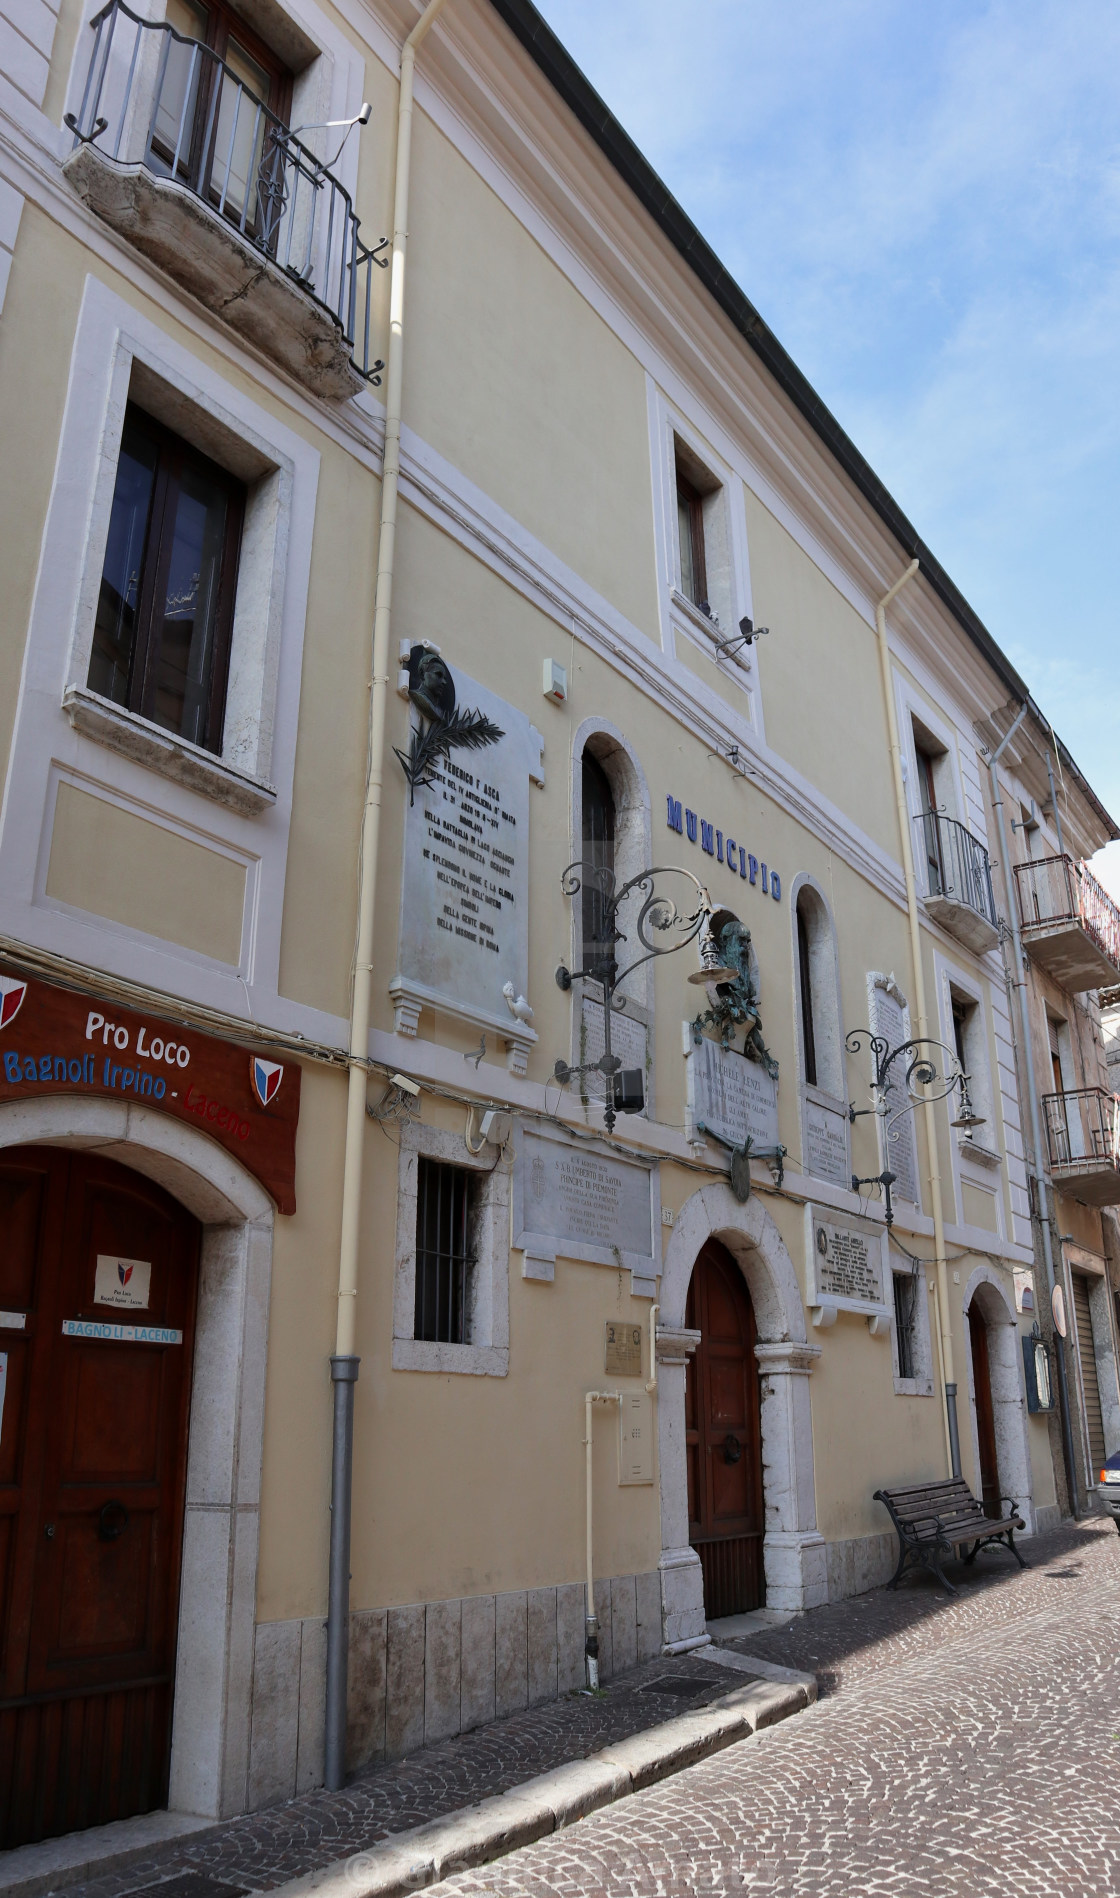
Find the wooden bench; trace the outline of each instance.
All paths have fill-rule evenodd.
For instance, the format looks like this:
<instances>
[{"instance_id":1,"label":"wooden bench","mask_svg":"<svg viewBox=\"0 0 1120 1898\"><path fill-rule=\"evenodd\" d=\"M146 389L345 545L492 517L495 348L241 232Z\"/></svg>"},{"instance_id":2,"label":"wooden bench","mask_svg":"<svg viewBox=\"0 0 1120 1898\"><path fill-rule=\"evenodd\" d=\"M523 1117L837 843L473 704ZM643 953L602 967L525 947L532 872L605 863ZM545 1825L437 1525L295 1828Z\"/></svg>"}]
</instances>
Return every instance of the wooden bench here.
<instances>
[{"instance_id":1,"label":"wooden bench","mask_svg":"<svg viewBox=\"0 0 1120 1898\"><path fill-rule=\"evenodd\" d=\"M898 1565L889 1586L895 1589L909 1563L931 1569L949 1593L958 1592L944 1574L940 1563L956 1548L972 1544L963 1561L970 1565L981 1547L993 1543L1004 1543L1023 1570L1027 1566L1014 1543L1014 1531L1026 1528L1013 1500L1002 1496L999 1503L1009 1503L1011 1515L990 1519L960 1478L876 1491L874 1499L885 1504L898 1534L900 1547Z\"/></svg>"}]
</instances>

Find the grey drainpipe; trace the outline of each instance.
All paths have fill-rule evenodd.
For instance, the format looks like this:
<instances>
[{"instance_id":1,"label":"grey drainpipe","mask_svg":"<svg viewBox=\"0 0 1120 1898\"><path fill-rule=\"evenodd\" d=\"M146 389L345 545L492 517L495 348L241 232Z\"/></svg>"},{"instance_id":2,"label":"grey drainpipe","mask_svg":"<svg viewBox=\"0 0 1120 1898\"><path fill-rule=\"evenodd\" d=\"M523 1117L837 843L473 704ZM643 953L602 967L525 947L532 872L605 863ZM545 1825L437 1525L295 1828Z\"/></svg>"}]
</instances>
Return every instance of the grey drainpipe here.
<instances>
[{"instance_id":1,"label":"grey drainpipe","mask_svg":"<svg viewBox=\"0 0 1120 1898\"><path fill-rule=\"evenodd\" d=\"M1048 1175L1042 1163L1042 1133L1035 1071L1027 986L1023 978L1024 958L998 766L999 757L1022 722L1028 710L1025 702L993 755L988 760L1007 893L1014 959L1012 985L1018 990L1031 1137L1031 1169L1038 1191L1040 1221L1048 1292L1052 1303L1056 1279L1053 1255ZM1080 1517L1063 1338L1055 1327L1054 1336L1062 1441L1073 1519Z\"/></svg>"}]
</instances>

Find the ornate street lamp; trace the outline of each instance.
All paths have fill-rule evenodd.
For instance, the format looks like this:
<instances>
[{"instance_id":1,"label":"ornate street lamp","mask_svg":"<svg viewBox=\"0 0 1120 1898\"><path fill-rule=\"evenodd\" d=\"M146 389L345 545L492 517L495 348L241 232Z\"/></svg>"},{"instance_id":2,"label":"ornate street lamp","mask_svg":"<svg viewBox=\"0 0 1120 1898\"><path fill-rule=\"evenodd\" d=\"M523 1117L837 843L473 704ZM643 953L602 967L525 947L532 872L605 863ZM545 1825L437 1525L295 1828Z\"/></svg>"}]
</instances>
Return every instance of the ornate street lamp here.
<instances>
[{"instance_id":1,"label":"ornate street lamp","mask_svg":"<svg viewBox=\"0 0 1120 1898\"><path fill-rule=\"evenodd\" d=\"M641 1069L625 1070L612 1045L612 1014L622 1012L625 998L614 999L621 985L644 963L684 948L702 933L714 910L708 892L691 872L674 866L650 867L617 888L610 868L579 859L568 866L560 877L563 893L572 899L582 891L595 897L596 927L591 942L603 954L594 956L589 967L572 972L562 963L554 975L560 989L568 992L576 979L594 983L601 990L604 1014L604 1052L597 1060L574 1067L558 1058L553 1075L562 1086L578 1076L594 1072L603 1075L606 1085L605 1118L607 1134L613 1133L617 1112L640 1113L644 1105L644 1077ZM656 880L671 877L682 877L695 893L695 908L682 907ZM627 929L620 928L620 915L631 898L639 906ZM617 950L622 943L641 950L620 969ZM704 980L721 979L727 972L717 968L705 970Z\"/></svg>"},{"instance_id":2,"label":"ornate street lamp","mask_svg":"<svg viewBox=\"0 0 1120 1898\"><path fill-rule=\"evenodd\" d=\"M985 1123L985 1117L976 1112L968 1088L969 1077L952 1048L930 1037L914 1037L891 1049L888 1040L867 1029L857 1029L847 1035L845 1045L849 1053L858 1054L864 1040L875 1062L875 1074L870 1086L872 1106L860 1109L850 1102L847 1116L852 1124L860 1116L872 1114L885 1122L884 1139L888 1151L894 1125L921 1102L942 1100L959 1091L959 1110L949 1124L956 1129L970 1130ZM893 1225L892 1188L898 1176L887 1167L878 1176L852 1176L852 1190L857 1193L864 1184L882 1187L887 1229ZM890 1090L900 1082L905 1088L907 1097L899 1107L890 1100ZM938 1050L946 1058L944 1075L939 1072L931 1051ZM904 1067L892 1077L891 1068L901 1060Z\"/></svg>"}]
</instances>

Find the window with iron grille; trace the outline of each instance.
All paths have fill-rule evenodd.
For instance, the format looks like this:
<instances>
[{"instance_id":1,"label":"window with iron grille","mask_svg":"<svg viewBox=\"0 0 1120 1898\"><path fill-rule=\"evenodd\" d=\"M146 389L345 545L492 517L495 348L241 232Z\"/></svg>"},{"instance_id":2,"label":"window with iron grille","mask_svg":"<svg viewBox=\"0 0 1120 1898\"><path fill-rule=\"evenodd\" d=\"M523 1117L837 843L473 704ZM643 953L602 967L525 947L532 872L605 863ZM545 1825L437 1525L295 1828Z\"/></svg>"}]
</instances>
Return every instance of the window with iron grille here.
<instances>
[{"instance_id":1,"label":"window with iron grille","mask_svg":"<svg viewBox=\"0 0 1120 1898\"><path fill-rule=\"evenodd\" d=\"M917 1291L920 1280L913 1274L893 1273L893 1283L897 1361L897 1375L900 1380L913 1380L916 1375L915 1326L916 1316Z\"/></svg>"},{"instance_id":2,"label":"window with iron grille","mask_svg":"<svg viewBox=\"0 0 1120 1898\"><path fill-rule=\"evenodd\" d=\"M418 1341L459 1344L469 1343L469 1309L472 1271L477 1260L474 1245L474 1202L477 1177L471 1171L421 1156L418 1161L416 1222L415 1307L414 1338Z\"/></svg>"}]
</instances>

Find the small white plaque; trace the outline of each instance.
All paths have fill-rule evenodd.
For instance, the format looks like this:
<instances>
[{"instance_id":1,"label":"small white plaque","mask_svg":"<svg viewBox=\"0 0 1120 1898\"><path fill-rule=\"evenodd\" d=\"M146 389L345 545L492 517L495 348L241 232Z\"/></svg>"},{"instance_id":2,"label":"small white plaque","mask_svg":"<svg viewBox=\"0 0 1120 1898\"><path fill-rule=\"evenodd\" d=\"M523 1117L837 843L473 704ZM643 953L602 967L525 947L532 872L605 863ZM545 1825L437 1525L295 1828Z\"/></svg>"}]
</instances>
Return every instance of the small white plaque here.
<instances>
[{"instance_id":1,"label":"small white plaque","mask_svg":"<svg viewBox=\"0 0 1120 1898\"><path fill-rule=\"evenodd\" d=\"M26 1312L0 1311L0 1329L22 1330L26 1329Z\"/></svg>"},{"instance_id":2,"label":"small white plaque","mask_svg":"<svg viewBox=\"0 0 1120 1898\"><path fill-rule=\"evenodd\" d=\"M612 1009L611 1036L613 1053L621 1059L624 1068L639 1069L645 1074L647 1055L647 1029L642 1023ZM585 995L582 1006L583 1035L579 1052L579 1065L598 1061L605 1052L603 1004ZM601 1095L605 1091L605 1076L589 1076L580 1078L596 1088Z\"/></svg>"},{"instance_id":3,"label":"small white plaque","mask_svg":"<svg viewBox=\"0 0 1120 1898\"><path fill-rule=\"evenodd\" d=\"M182 1330L166 1327L119 1324L107 1321L81 1320L63 1320L62 1325L62 1335L117 1342L132 1342L162 1344L182 1344Z\"/></svg>"},{"instance_id":4,"label":"small white plaque","mask_svg":"<svg viewBox=\"0 0 1120 1898\"><path fill-rule=\"evenodd\" d=\"M807 1303L813 1309L834 1314L814 1320L819 1324L831 1324L837 1311L856 1312L868 1317L891 1314L885 1289L888 1283L887 1228L854 1219L838 1219L832 1210L809 1204L805 1207L808 1278Z\"/></svg>"},{"instance_id":5,"label":"small white plaque","mask_svg":"<svg viewBox=\"0 0 1120 1898\"><path fill-rule=\"evenodd\" d=\"M94 1302L119 1308L145 1309L149 1307L151 1262L108 1255L97 1255L95 1277Z\"/></svg>"},{"instance_id":6,"label":"small white plaque","mask_svg":"<svg viewBox=\"0 0 1120 1898\"><path fill-rule=\"evenodd\" d=\"M850 1174L846 1133L846 1117L840 1112L828 1108L821 1103L806 1100L804 1106L805 1160L807 1171L812 1175L846 1188L850 1187Z\"/></svg>"},{"instance_id":7,"label":"small white plaque","mask_svg":"<svg viewBox=\"0 0 1120 1898\"><path fill-rule=\"evenodd\" d=\"M620 1409L619 1486L653 1484L653 1450L652 1405L649 1393L642 1391L623 1393Z\"/></svg>"}]
</instances>

